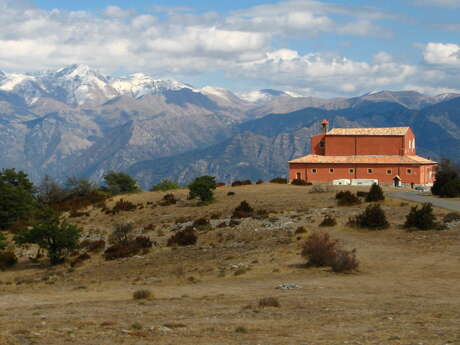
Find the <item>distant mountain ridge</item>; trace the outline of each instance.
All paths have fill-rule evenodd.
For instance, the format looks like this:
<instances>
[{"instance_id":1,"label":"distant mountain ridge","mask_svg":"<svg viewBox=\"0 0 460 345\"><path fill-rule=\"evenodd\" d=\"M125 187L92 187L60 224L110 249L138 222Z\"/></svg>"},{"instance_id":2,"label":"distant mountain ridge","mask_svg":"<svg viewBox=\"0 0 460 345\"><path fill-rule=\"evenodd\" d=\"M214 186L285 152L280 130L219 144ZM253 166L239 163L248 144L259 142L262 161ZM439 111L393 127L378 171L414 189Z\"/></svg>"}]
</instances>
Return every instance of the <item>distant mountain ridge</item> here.
<instances>
[{"instance_id":1,"label":"distant mountain ridge","mask_svg":"<svg viewBox=\"0 0 460 345\"><path fill-rule=\"evenodd\" d=\"M459 95L448 94L431 97L412 91L385 91L373 92L359 97L325 99L301 96L292 92L268 89L238 95L226 89L210 86L198 88L176 80L155 78L140 72L123 77L106 76L84 65L72 65L60 69L26 74L0 72L0 168L14 167L27 171L36 182L46 174L62 180L69 176L85 176L97 181L109 170L128 171L136 175L144 187L166 177L185 183L196 175L207 173L216 175L221 180L229 181L234 178L266 178L286 172L286 161L307 152L309 148L309 136L317 132L319 119L328 118L337 126L386 126L409 125L415 129L421 150L434 157L443 155L459 160Z\"/></svg>"}]
</instances>

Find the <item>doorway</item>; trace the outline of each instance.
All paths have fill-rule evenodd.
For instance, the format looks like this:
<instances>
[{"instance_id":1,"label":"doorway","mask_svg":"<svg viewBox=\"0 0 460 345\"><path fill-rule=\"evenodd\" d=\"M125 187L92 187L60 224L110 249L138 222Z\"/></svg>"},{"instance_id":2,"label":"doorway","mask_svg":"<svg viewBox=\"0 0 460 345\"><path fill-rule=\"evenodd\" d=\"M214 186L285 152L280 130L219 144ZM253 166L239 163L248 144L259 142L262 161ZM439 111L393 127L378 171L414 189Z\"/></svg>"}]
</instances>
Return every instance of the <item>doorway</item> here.
<instances>
[{"instance_id":1,"label":"doorway","mask_svg":"<svg viewBox=\"0 0 460 345\"><path fill-rule=\"evenodd\" d=\"M400 187L401 185L401 180L399 176L395 176L393 179L394 185L396 187Z\"/></svg>"}]
</instances>

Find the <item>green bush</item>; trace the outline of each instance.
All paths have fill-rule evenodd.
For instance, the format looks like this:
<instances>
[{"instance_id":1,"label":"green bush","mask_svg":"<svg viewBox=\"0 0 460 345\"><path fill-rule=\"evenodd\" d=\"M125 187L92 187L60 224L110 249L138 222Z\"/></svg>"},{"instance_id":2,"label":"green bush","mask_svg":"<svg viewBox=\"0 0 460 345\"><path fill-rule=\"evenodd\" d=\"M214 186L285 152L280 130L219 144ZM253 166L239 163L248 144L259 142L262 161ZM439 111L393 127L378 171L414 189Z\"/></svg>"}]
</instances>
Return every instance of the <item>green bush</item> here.
<instances>
[{"instance_id":1,"label":"green bush","mask_svg":"<svg viewBox=\"0 0 460 345\"><path fill-rule=\"evenodd\" d=\"M270 183L285 184L289 183L288 182L288 180L286 178L278 177L276 178L275 178L271 180L270 179Z\"/></svg>"},{"instance_id":2,"label":"green bush","mask_svg":"<svg viewBox=\"0 0 460 345\"><path fill-rule=\"evenodd\" d=\"M389 226L385 213L379 204L369 204L364 212L354 217L350 218L349 225L364 228L379 230L388 228Z\"/></svg>"},{"instance_id":3,"label":"green bush","mask_svg":"<svg viewBox=\"0 0 460 345\"><path fill-rule=\"evenodd\" d=\"M460 196L460 178L459 174L460 168L456 166L446 159L443 159L440 165L436 174L435 181L431 190L433 195L437 195L441 197L456 197Z\"/></svg>"},{"instance_id":4,"label":"green bush","mask_svg":"<svg viewBox=\"0 0 460 345\"><path fill-rule=\"evenodd\" d=\"M361 204L361 200L354 194L349 191L341 191L336 194L336 198L338 201L338 205L341 206L349 206Z\"/></svg>"},{"instance_id":5,"label":"green bush","mask_svg":"<svg viewBox=\"0 0 460 345\"><path fill-rule=\"evenodd\" d=\"M113 195L123 194L128 193L135 193L140 191L136 181L126 173L116 172L108 172L104 177L105 184L104 189Z\"/></svg>"},{"instance_id":6,"label":"green bush","mask_svg":"<svg viewBox=\"0 0 460 345\"><path fill-rule=\"evenodd\" d=\"M50 209L44 209L38 218L38 222L33 225L31 229L27 229L16 235L14 239L17 244L36 244L41 248L47 250L51 266L59 263L74 249L78 247L81 230L77 226L69 224L65 222L61 223L58 216Z\"/></svg>"},{"instance_id":7,"label":"green bush","mask_svg":"<svg viewBox=\"0 0 460 345\"><path fill-rule=\"evenodd\" d=\"M375 202L382 201L385 199L384 194L382 189L378 184L374 183L371 187L368 194L366 196L365 201L368 202Z\"/></svg>"},{"instance_id":8,"label":"green bush","mask_svg":"<svg viewBox=\"0 0 460 345\"><path fill-rule=\"evenodd\" d=\"M188 187L190 191L189 195L191 199L198 197L203 202L207 202L212 201L214 196L213 191L216 189L217 185L214 177L208 176L202 176L195 179Z\"/></svg>"},{"instance_id":9,"label":"green bush","mask_svg":"<svg viewBox=\"0 0 460 345\"><path fill-rule=\"evenodd\" d=\"M163 180L158 184L154 185L151 189L151 191L166 191L180 189L181 187L177 184L176 183L169 180Z\"/></svg>"},{"instance_id":10,"label":"green bush","mask_svg":"<svg viewBox=\"0 0 460 345\"><path fill-rule=\"evenodd\" d=\"M439 226L436 222L436 218L433 213L432 203L424 203L420 209L416 206L412 207L410 212L406 217L406 221L404 225L405 228L415 228L421 230L428 230L437 228Z\"/></svg>"},{"instance_id":11,"label":"green bush","mask_svg":"<svg viewBox=\"0 0 460 345\"><path fill-rule=\"evenodd\" d=\"M17 257L16 256L13 252L9 251L0 251L0 269L3 270L4 270L15 265L18 261Z\"/></svg>"}]
</instances>

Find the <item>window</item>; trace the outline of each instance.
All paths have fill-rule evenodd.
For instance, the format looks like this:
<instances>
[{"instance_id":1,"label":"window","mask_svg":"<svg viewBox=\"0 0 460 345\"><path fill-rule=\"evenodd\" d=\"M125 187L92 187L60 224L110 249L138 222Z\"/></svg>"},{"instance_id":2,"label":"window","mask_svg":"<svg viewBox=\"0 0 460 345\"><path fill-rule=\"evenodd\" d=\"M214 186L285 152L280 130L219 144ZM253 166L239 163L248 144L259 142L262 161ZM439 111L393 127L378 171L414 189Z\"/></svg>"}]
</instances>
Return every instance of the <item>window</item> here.
<instances>
[{"instance_id":1,"label":"window","mask_svg":"<svg viewBox=\"0 0 460 345\"><path fill-rule=\"evenodd\" d=\"M315 174L317 173L317 169L315 168L313 168L312 170L311 168L311 172Z\"/></svg>"},{"instance_id":2,"label":"window","mask_svg":"<svg viewBox=\"0 0 460 345\"><path fill-rule=\"evenodd\" d=\"M367 170L368 174L372 174L373 173L373 169L372 168L368 168Z\"/></svg>"},{"instance_id":3,"label":"window","mask_svg":"<svg viewBox=\"0 0 460 345\"><path fill-rule=\"evenodd\" d=\"M410 174L408 175L412 174L412 169L407 169L407 174Z\"/></svg>"},{"instance_id":4,"label":"window","mask_svg":"<svg viewBox=\"0 0 460 345\"><path fill-rule=\"evenodd\" d=\"M296 177L297 180L301 180L302 179L301 174L300 172L297 172Z\"/></svg>"},{"instance_id":5,"label":"window","mask_svg":"<svg viewBox=\"0 0 460 345\"><path fill-rule=\"evenodd\" d=\"M323 139L322 142L321 140L319 144L320 148L324 148L325 147L325 143Z\"/></svg>"},{"instance_id":6,"label":"window","mask_svg":"<svg viewBox=\"0 0 460 345\"><path fill-rule=\"evenodd\" d=\"M392 173L392 169L387 169L386 173L388 174L386 175L391 175Z\"/></svg>"},{"instance_id":7,"label":"window","mask_svg":"<svg viewBox=\"0 0 460 345\"><path fill-rule=\"evenodd\" d=\"M354 168L350 168L349 170L349 174L354 174L355 171Z\"/></svg>"},{"instance_id":8,"label":"window","mask_svg":"<svg viewBox=\"0 0 460 345\"><path fill-rule=\"evenodd\" d=\"M334 168L330 168L329 171L329 173L334 173Z\"/></svg>"}]
</instances>

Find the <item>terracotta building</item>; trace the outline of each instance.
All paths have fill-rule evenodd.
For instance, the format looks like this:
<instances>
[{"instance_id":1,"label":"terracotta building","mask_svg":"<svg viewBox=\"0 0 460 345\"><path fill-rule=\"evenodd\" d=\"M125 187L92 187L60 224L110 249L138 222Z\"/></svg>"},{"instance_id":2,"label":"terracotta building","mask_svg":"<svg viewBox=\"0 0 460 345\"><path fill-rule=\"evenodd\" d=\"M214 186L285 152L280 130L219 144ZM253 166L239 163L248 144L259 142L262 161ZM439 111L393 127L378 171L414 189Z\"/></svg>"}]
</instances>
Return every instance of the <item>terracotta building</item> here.
<instances>
[{"instance_id":1,"label":"terracotta building","mask_svg":"<svg viewBox=\"0 0 460 345\"><path fill-rule=\"evenodd\" d=\"M311 154L289 161L289 181L299 178L308 182L330 182L340 180L352 182L361 179L375 179L381 184L391 184L426 185L433 184L437 163L416 155L415 135L409 127L373 128L342 128L328 129L328 121L322 121L323 133L311 137Z\"/></svg>"}]
</instances>

